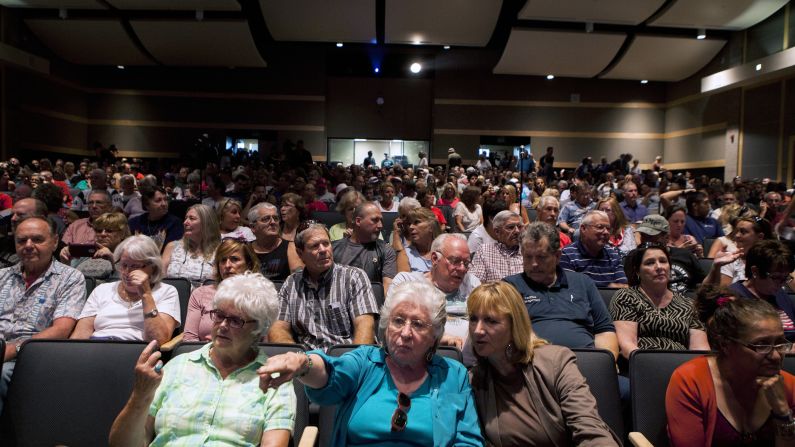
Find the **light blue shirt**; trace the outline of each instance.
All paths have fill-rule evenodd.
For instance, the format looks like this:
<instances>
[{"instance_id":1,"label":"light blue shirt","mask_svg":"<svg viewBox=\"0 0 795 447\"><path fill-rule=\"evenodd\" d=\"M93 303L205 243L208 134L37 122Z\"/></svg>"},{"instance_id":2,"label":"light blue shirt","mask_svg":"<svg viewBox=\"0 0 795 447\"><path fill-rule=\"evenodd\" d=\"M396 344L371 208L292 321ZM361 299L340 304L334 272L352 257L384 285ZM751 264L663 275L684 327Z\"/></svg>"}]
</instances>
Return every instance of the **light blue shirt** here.
<instances>
[{"instance_id":1,"label":"light blue shirt","mask_svg":"<svg viewBox=\"0 0 795 447\"><path fill-rule=\"evenodd\" d=\"M321 405L339 405L336 413L331 445L340 446L348 444L349 423L363 408L368 398L377 394L384 385L388 369L385 361L386 355L382 348L371 346L362 346L339 357L331 357L320 351L310 352L322 357L327 366L329 378L325 387L318 389L304 387L310 400ZM474 399L465 367L456 361L435 355L428 367L432 422L433 441L431 445L438 446L482 446L485 442L480 429Z\"/></svg>"}]
</instances>

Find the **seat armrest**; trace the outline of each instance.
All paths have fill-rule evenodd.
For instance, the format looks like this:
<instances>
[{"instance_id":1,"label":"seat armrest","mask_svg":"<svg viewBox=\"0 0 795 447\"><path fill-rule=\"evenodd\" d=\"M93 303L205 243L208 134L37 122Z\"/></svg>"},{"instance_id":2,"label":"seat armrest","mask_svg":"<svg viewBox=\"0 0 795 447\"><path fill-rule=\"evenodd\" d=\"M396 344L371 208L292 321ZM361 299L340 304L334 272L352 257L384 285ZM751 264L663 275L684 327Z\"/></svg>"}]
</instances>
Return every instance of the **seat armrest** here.
<instances>
[{"instance_id":1,"label":"seat armrest","mask_svg":"<svg viewBox=\"0 0 795 447\"><path fill-rule=\"evenodd\" d=\"M185 333L181 333L176 336L167 342L163 344L160 348L161 351L169 351L173 350L176 346L177 345L182 342Z\"/></svg>"},{"instance_id":2,"label":"seat armrest","mask_svg":"<svg viewBox=\"0 0 795 447\"><path fill-rule=\"evenodd\" d=\"M316 443L318 435L318 427L314 426L306 426L297 445L299 447L314 447Z\"/></svg>"},{"instance_id":3,"label":"seat armrest","mask_svg":"<svg viewBox=\"0 0 795 447\"><path fill-rule=\"evenodd\" d=\"M654 447L642 433L638 432L630 432L628 436L629 440L633 446L638 447Z\"/></svg>"}]
</instances>

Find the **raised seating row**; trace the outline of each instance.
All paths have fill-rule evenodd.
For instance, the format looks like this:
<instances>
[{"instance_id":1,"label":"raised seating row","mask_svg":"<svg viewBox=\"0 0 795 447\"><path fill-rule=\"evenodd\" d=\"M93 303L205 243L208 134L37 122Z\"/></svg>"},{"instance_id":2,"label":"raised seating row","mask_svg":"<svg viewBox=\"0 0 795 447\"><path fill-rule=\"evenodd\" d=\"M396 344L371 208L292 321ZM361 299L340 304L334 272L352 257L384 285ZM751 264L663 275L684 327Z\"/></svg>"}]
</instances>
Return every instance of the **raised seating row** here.
<instances>
[{"instance_id":1,"label":"raised seating row","mask_svg":"<svg viewBox=\"0 0 795 447\"><path fill-rule=\"evenodd\" d=\"M105 445L112 422L126 402L133 387L135 362L146 344L141 342L56 340L33 339L27 342L20 351L3 418L3 445L29 446L50 445ZM600 414L620 437L624 432L612 355L608 351L592 350L575 350L580 368L598 401ZM298 402L295 435L299 437L309 422L310 412L308 402L300 384L296 383L295 388ZM335 408L321 408L319 416L321 434L320 446L328 445ZM286 344L264 344L260 346L269 355L302 350L302 346ZM184 343L175 347L172 356L198 349L202 343ZM439 354L461 361L462 353L454 348L439 348ZM336 346L329 349L329 355L340 355L356 346Z\"/></svg>"}]
</instances>

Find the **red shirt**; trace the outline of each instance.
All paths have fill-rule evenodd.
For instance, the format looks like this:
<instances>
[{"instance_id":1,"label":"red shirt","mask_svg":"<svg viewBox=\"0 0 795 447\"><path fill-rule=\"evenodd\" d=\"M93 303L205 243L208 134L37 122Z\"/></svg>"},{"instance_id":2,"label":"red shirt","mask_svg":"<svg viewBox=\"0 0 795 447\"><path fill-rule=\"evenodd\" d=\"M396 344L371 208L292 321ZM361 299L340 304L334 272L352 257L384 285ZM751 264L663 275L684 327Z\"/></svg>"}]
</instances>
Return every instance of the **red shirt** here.
<instances>
[{"instance_id":1,"label":"red shirt","mask_svg":"<svg viewBox=\"0 0 795 447\"><path fill-rule=\"evenodd\" d=\"M5 210L10 208L13 206L13 202L10 196L4 193L0 193L0 210Z\"/></svg>"}]
</instances>

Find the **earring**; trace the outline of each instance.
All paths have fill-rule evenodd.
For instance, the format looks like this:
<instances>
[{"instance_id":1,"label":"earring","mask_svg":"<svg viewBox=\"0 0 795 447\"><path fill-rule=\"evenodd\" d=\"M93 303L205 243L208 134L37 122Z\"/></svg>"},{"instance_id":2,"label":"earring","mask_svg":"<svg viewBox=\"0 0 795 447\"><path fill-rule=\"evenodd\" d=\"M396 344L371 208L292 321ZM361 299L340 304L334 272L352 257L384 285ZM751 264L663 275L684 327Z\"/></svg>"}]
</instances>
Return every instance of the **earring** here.
<instances>
[{"instance_id":1,"label":"earring","mask_svg":"<svg viewBox=\"0 0 795 447\"><path fill-rule=\"evenodd\" d=\"M425 358L425 359L427 363L431 363L432 360L434 355L435 354L434 349L431 349L426 353Z\"/></svg>"},{"instance_id":2,"label":"earring","mask_svg":"<svg viewBox=\"0 0 795 447\"><path fill-rule=\"evenodd\" d=\"M505 351L505 355L507 359L512 360L516 352L514 345L510 343L506 346Z\"/></svg>"}]
</instances>

